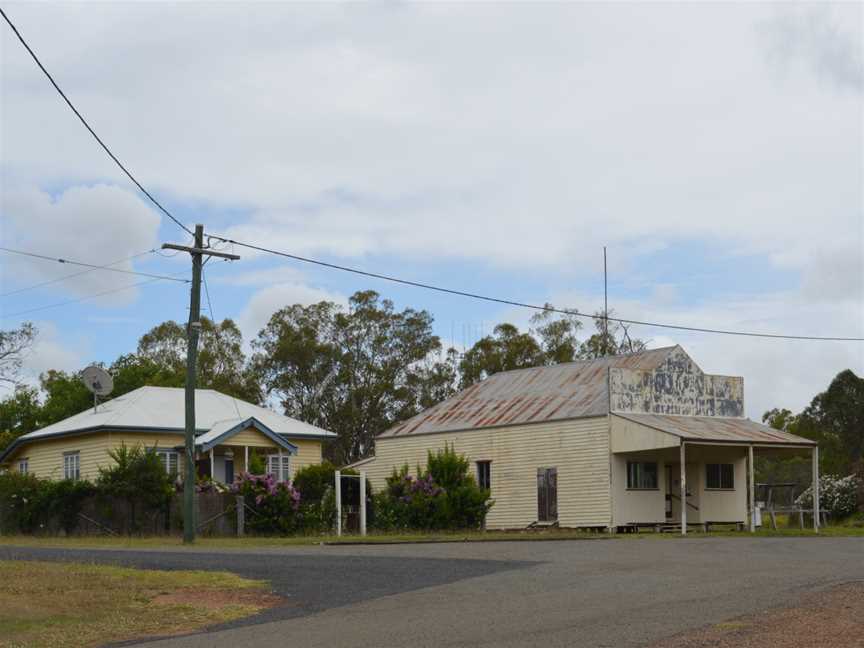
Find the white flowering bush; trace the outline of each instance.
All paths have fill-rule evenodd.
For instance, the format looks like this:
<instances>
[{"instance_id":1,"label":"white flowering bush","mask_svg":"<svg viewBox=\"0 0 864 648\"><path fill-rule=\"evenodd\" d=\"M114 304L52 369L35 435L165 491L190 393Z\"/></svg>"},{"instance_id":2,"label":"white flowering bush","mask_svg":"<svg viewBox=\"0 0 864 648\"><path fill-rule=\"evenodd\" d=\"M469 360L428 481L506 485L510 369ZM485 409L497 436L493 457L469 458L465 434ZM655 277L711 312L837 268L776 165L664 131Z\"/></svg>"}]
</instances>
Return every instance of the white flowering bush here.
<instances>
[{"instance_id":1,"label":"white flowering bush","mask_svg":"<svg viewBox=\"0 0 864 648\"><path fill-rule=\"evenodd\" d=\"M838 519L844 518L856 512L858 501L858 494L862 486L861 480L854 475L843 477L835 475L822 475L819 481L819 497L820 509L829 513L833 518ZM812 485L796 499L796 504L806 509L812 508L813 498Z\"/></svg>"}]
</instances>

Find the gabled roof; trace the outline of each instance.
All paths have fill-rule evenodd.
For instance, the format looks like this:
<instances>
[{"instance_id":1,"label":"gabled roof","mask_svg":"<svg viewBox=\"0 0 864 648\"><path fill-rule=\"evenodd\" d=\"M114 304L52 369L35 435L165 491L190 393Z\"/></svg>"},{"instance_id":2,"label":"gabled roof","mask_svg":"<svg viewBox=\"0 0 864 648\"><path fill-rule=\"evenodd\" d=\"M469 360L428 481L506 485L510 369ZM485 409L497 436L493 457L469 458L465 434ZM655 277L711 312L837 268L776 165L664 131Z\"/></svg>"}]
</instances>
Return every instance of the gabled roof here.
<instances>
[{"instance_id":1,"label":"gabled roof","mask_svg":"<svg viewBox=\"0 0 864 648\"><path fill-rule=\"evenodd\" d=\"M748 419L710 416L686 416L631 413L622 413L614 412L615 416L676 436L686 441L709 441L713 443L750 443L770 445L802 445L813 446L817 445L815 441L801 437L760 424Z\"/></svg>"},{"instance_id":2,"label":"gabled roof","mask_svg":"<svg viewBox=\"0 0 864 648\"><path fill-rule=\"evenodd\" d=\"M606 415L609 411L608 369L612 367L643 370L657 369L677 347L673 346L624 355L497 373L381 434L381 438L429 433Z\"/></svg>"},{"instance_id":3,"label":"gabled roof","mask_svg":"<svg viewBox=\"0 0 864 648\"><path fill-rule=\"evenodd\" d=\"M185 428L185 389L145 386L100 404L95 412L92 408L41 429L18 437L0 456L0 462L20 445L35 440L102 430L121 430L177 433ZM213 390L200 389L196 391L195 413L197 434L202 434L212 429L217 423L254 418L273 433L294 438L334 438L334 433Z\"/></svg>"},{"instance_id":4,"label":"gabled roof","mask_svg":"<svg viewBox=\"0 0 864 648\"><path fill-rule=\"evenodd\" d=\"M271 440L277 445L286 450L291 454L297 454L297 447L253 417L245 419L236 418L218 422L207 432L196 437L196 443L202 451L207 451L216 446L223 443L241 431L252 428L260 432Z\"/></svg>"}]
</instances>

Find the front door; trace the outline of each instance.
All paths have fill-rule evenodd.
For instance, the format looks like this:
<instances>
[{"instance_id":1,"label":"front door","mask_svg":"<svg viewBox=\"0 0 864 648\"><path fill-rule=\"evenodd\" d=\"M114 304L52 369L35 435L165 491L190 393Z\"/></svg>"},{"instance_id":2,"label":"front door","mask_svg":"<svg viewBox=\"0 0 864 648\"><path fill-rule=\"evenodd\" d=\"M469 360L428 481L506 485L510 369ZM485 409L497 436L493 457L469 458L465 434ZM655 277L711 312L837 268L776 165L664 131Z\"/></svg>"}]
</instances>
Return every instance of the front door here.
<instances>
[{"instance_id":1,"label":"front door","mask_svg":"<svg viewBox=\"0 0 864 648\"><path fill-rule=\"evenodd\" d=\"M557 505L557 468L538 468L537 475L538 517L538 522L554 522L558 520Z\"/></svg>"},{"instance_id":2,"label":"front door","mask_svg":"<svg viewBox=\"0 0 864 648\"><path fill-rule=\"evenodd\" d=\"M667 464L665 468L666 476L666 520L680 522L681 518L680 464ZM687 522L700 522L700 513L698 493L698 464L687 464L686 468L687 486Z\"/></svg>"}]
</instances>

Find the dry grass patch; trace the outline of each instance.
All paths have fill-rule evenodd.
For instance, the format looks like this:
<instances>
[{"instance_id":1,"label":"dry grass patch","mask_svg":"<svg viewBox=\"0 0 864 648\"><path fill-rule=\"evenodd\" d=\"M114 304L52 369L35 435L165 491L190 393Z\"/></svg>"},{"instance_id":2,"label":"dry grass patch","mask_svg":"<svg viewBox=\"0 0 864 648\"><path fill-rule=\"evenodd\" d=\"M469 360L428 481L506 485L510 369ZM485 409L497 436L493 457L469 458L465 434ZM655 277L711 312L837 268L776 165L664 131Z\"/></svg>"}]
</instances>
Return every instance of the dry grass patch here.
<instances>
[{"instance_id":1,"label":"dry grass patch","mask_svg":"<svg viewBox=\"0 0 864 648\"><path fill-rule=\"evenodd\" d=\"M111 642L153 636L188 633L213 624L237 619L279 604L282 599L270 593L265 582L246 579L226 572L140 570L127 568L88 564L21 561L0 561L0 648L63 646L73 648L96 646Z\"/></svg>"}]
</instances>

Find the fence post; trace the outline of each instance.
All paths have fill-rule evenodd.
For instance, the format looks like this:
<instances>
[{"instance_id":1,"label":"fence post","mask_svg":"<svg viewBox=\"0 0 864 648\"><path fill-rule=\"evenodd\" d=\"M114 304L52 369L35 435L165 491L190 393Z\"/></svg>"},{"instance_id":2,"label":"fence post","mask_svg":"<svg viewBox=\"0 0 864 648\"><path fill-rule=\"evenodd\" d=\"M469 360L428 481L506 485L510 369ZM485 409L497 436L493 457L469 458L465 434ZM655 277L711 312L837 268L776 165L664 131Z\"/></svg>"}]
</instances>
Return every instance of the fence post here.
<instances>
[{"instance_id":1,"label":"fence post","mask_svg":"<svg viewBox=\"0 0 864 648\"><path fill-rule=\"evenodd\" d=\"M238 495L235 500L236 504L237 524L237 537L243 537L245 533L245 503L244 496Z\"/></svg>"}]
</instances>

